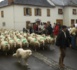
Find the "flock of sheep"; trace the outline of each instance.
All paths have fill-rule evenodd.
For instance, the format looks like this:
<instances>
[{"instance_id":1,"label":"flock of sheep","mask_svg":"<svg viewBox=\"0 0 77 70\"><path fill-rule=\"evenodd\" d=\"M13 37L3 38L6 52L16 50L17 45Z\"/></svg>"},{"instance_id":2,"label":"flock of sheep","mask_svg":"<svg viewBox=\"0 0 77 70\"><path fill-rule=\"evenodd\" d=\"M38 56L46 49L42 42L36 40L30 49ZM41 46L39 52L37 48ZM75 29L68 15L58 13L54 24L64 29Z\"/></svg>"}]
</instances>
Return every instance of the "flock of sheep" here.
<instances>
[{"instance_id":1,"label":"flock of sheep","mask_svg":"<svg viewBox=\"0 0 77 70\"><path fill-rule=\"evenodd\" d=\"M52 44L54 40L54 39L49 36L44 35L46 34L40 35L33 33L32 34L26 33L21 32L23 31L12 30L0 29L0 52L9 52L7 51L13 52L18 48L25 48L29 47L34 49L35 51L40 48L43 48L44 49L47 44Z\"/></svg>"}]
</instances>

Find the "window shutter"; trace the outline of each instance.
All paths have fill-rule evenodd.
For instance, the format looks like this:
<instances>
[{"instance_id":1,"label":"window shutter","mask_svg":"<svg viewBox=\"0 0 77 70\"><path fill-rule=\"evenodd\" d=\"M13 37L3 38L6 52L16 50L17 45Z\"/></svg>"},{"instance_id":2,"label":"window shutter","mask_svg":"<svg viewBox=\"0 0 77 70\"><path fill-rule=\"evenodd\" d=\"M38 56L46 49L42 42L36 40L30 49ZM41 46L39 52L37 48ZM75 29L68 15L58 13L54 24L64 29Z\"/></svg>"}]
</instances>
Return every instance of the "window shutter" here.
<instances>
[{"instance_id":1,"label":"window shutter","mask_svg":"<svg viewBox=\"0 0 77 70\"><path fill-rule=\"evenodd\" d=\"M47 9L47 16L50 16L50 9Z\"/></svg>"},{"instance_id":2,"label":"window shutter","mask_svg":"<svg viewBox=\"0 0 77 70\"><path fill-rule=\"evenodd\" d=\"M36 7L34 11L35 17L37 14Z\"/></svg>"},{"instance_id":3,"label":"window shutter","mask_svg":"<svg viewBox=\"0 0 77 70\"><path fill-rule=\"evenodd\" d=\"M77 20L76 18L76 22L77 24Z\"/></svg>"},{"instance_id":4,"label":"window shutter","mask_svg":"<svg viewBox=\"0 0 77 70\"><path fill-rule=\"evenodd\" d=\"M73 9L73 14L76 15L76 9Z\"/></svg>"},{"instance_id":5,"label":"window shutter","mask_svg":"<svg viewBox=\"0 0 77 70\"><path fill-rule=\"evenodd\" d=\"M63 14L63 9L58 9L58 14L62 14L61 15Z\"/></svg>"},{"instance_id":6,"label":"window shutter","mask_svg":"<svg viewBox=\"0 0 77 70\"><path fill-rule=\"evenodd\" d=\"M1 17L4 17L4 11L1 11Z\"/></svg>"},{"instance_id":7,"label":"window shutter","mask_svg":"<svg viewBox=\"0 0 77 70\"><path fill-rule=\"evenodd\" d=\"M32 9L30 7L30 16L32 16Z\"/></svg>"},{"instance_id":8,"label":"window shutter","mask_svg":"<svg viewBox=\"0 0 77 70\"><path fill-rule=\"evenodd\" d=\"M10 5L14 3L14 0L8 0L8 4Z\"/></svg>"},{"instance_id":9,"label":"window shutter","mask_svg":"<svg viewBox=\"0 0 77 70\"><path fill-rule=\"evenodd\" d=\"M26 16L26 8L24 8L24 16Z\"/></svg>"},{"instance_id":10,"label":"window shutter","mask_svg":"<svg viewBox=\"0 0 77 70\"><path fill-rule=\"evenodd\" d=\"M26 29L30 29L29 28L30 21L26 21Z\"/></svg>"}]
</instances>

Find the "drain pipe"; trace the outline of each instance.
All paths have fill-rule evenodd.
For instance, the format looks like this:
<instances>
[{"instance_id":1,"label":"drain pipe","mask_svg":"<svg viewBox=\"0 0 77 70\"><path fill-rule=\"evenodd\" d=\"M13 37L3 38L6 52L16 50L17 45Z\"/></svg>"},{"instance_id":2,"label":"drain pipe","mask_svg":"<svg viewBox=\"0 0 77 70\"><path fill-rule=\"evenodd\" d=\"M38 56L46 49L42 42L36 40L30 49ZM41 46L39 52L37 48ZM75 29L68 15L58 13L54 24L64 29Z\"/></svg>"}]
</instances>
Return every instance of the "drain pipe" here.
<instances>
[{"instance_id":1,"label":"drain pipe","mask_svg":"<svg viewBox=\"0 0 77 70\"><path fill-rule=\"evenodd\" d=\"M15 13L14 4L13 6L13 18L14 30L15 28Z\"/></svg>"}]
</instances>

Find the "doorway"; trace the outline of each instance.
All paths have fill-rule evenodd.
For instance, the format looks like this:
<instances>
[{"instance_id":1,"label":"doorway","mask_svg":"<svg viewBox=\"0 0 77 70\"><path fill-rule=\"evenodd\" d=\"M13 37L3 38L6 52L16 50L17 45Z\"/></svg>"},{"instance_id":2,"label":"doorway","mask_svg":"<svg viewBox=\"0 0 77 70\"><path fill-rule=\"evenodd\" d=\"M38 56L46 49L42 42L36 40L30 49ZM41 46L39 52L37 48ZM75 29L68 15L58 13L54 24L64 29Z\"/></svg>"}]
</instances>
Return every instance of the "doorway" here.
<instances>
[{"instance_id":1,"label":"doorway","mask_svg":"<svg viewBox=\"0 0 77 70\"><path fill-rule=\"evenodd\" d=\"M58 19L57 18L56 23L60 23L58 24L63 25L63 19Z\"/></svg>"}]
</instances>

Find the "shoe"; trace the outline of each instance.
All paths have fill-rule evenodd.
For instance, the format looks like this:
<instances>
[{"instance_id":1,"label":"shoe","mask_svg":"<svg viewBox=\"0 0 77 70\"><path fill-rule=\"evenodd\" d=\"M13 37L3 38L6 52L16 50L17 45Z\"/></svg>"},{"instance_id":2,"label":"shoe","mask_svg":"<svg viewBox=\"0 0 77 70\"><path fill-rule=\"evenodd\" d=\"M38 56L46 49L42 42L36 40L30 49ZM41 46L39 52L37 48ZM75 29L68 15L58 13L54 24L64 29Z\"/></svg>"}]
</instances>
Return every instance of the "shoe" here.
<instances>
[{"instance_id":1,"label":"shoe","mask_svg":"<svg viewBox=\"0 0 77 70\"><path fill-rule=\"evenodd\" d=\"M60 69L61 68L64 68L65 65L63 64L59 64Z\"/></svg>"}]
</instances>

